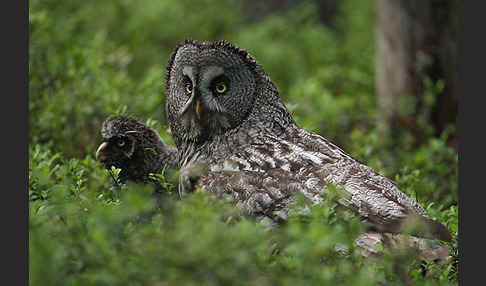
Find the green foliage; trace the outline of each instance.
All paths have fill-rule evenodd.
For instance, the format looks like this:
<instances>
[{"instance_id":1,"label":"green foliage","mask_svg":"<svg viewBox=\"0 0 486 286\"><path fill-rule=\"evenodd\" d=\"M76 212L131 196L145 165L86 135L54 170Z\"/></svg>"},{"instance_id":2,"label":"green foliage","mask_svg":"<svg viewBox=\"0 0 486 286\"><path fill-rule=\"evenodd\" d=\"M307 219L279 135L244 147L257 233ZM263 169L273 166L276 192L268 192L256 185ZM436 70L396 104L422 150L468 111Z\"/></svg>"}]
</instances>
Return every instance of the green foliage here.
<instances>
[{"instance_id":1,"label":"green foliage","mask_svg":"<svg viewBox=\"0 0 486 286\"><path fill-rule=\"evenodd\" d=\"M151 194L151 186L128 185L120 190L110 189L100 177L90 175L86 170L93 168L94 174L103 173L99 165L93 166L89 159L78 162L46 168L46 172L64 168L70 180L56 185L60 187L49 190L47 199L30 201L29 212L29 258L30 280L32 285L159 285L163 284L192 285L276 285L326 284L349 285L400 285L401 279L390 265L406 260L406 269L414 279L414 285L448 285L447 266L431 263L429 267L435 271L431 279L424 279L417 259L409 255L404 257L390 254L380 261L362 259L352 242L363 229L362 224L348 211L334 211L340 194L332 188L323 204L312 208L309 212L291 211L288 224L277 228L245 218L237 217L237 211L223 200L201 192L196 192L182 201L167 197L163 203L170 207L161 208L159 202ZM118 201L108 200L102 194L109 192L121 192ZM71 191L70 186L77 185L71 179L82 179L81 188L76 192ZM47 160L54 158L46 150L41 157ZM42 169L38 162L34 162L32 168Z\"/></svg>"},{"instance_id":2,"label":"green foliage","mask_svg":"<svg viewBox=\"0 0 486 286\"><path fill-rule=\"evenodd\" d=\"M153 180L153 181L162 189L158 191L163 191L170 194L175 191L175 186L173 182L178 178L178 172L174 172L173 170L168 170L172 172L167 172L165 166L161 172L161 173L156 174L152 173L149 174L149 178Z\"/></svg>"},{"instance_id":3,"label":"green foliage","mask_svg":"<svg viewBox=\"0 0 486 286\"><path fill-rule=\"evenodd\" d=\"M295 9L270 15L259 22L247 24L237 1L204 0L126 1L78 1L34 0L29 2L29 275L31 285L388 285L406 284L402 274L406 273L413 285L457 285L458 189L458 155L446 143L457 131L452 127L437 138L428 119L436 94L445 84L424 79L424 112L418 116L420 126L425 132L425 143L418 146L409 130L400 130L395 138L384 138L376 125L375 78L374 10L372 1L340 0L337 31L319 24L316 6L310 0ZM362 230L362 225L347 211L334 211L337 194L327 196L324 204L303 212L297 209L292 212L289 222L279 228L237 216L238 212L224 201L199 192L178 201L174 196L154 197L152 185L121 184L117 179L118 169L106 170L92 158L100 141L99 131L103 120L111 114L126 114L138 117L157 130L167 143L173 144L165 117L165 65L175 45L186 38L205 40L226 39L250 51L259 61L276 84L285 102L298 124L328 138L354 157L395 181L400 188L426 208L430 216L445 224L453 234L451 261L444 263L431 262L423 265L411 254L386 253L382 260L361 259L353 243L354 239ZM163 172L152 176L165 191L174 192L171 175ZM406 116L416 104L413 98L406 98L401 110Z\"/></svg>"}]
</instances>

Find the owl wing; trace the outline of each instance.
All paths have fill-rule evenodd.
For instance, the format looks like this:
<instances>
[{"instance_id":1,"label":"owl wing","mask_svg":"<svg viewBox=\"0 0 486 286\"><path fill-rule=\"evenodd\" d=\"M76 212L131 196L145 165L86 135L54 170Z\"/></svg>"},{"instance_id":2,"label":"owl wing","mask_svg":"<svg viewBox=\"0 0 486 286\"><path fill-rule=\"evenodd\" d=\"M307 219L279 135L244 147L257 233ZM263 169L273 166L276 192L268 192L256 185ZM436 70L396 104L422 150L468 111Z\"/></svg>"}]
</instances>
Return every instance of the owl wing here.
<instances>
[{"instance_id":1,"label":"owl wing","mask_svg":"<svg viewBox=\"0 0 486 286\"><path fill-rule=\"evenodd\" d=\"M414 234L425 237L434 238L439 238L449 242L452 238L448 230L441 224L429 218L426 212L417 202L401 192L393 182L377 173L367 166L353 160L345 159L341 162L336 167L340 174L340 178L333 183L343 187L349 195L349 198L345 201L345 205L353 209L361 215L368 224L378 231L395 233L402 232L404 228L411 227L410 231Z\"/></svg>"},{"instance_id":2,"label":"owl wing","mask_svg":"<svg viewBox=\"0 0 486 286\"><path fill-rule=\"evenodd\" d=\"M394 233L402 231L406 221L411 220L424 224L431 230L433 236L447 241L451 239L449 232L443 225L428 218L426 212L418 203L401 192L393 182L352 158L334 145L318 135L312 134L312 138L307 138L304 142L313 142L310 146L302 143L275 137L270 135L261 136L251 144L235 152L229 158L210 163L207 173L198 180L197 185L219 195L230 195L236 204L247 213L254 216L265 216L274 220L285 217L289 206L294 202L294 192L300 192L314 204L321 203L329 184L343 187L349 196L342 204L356 212L375 230ZM420 231L416 234L427 236L426 231Z\"/></svg>"},{"instance_id":3,"label":"owl wing","mask_svg":"<svg viewBox=\"0 0 486 286\"><path fill-rule=\"evenodd\" d=\"M242 215L246 215L262 219L269 219L273 222L278 223L287 219L287 212L294 199L293 193L299 189L299 184L290 178L286 178L278 169L273 169L266 172L261 172L245 170L225 170L214 172L210 172L200 178L197 184L197 187L203 188L220 197L229 196L240 211Z\"/></svg>"},{"instance_id":4,"label":"owl wing","mask_svg":"<svg viewBox=\"0 0 486 286\"><path fill-rule=\"evenodd\" d=\"M301 190L305 187L294 179L278 169L271 169L265 172L230 170L215 172L209 172L201 177L198 183L199 187L209 190L221 197L229 196L240 211L240 215L250 216L277 224L287 219L289 207L296 202L294 193ZM388 232L364 232L354 242L361 250L365 257L382 255L379 245L387 245L395 249L413 249L417 250L421 259L428 261L439 259L446 259L451 254L448 247L436 241L429 239Z\"/></svg>"},{"instance_id":5,"label":"owl wing","mask_svg":"<svg viewBox=\"0 0 486 286\"><path fill-rule=\"evenodd\" d=\"M421 236L439 238L449 242L452 238L446 227L428 217L426 211L415 201L399 190L395 183L354 159L338 147L319 135L310 132L304 129L298 129L297 144L301 144L304 151L313 154L325 154L329 159L325 162L316 165L311 168L321 182L342 186L349 195L346 205L357 212L374 228L379 231L396 233L403 231L404 227L414 225L412 232Z\"/></svg>"}]
</instances>

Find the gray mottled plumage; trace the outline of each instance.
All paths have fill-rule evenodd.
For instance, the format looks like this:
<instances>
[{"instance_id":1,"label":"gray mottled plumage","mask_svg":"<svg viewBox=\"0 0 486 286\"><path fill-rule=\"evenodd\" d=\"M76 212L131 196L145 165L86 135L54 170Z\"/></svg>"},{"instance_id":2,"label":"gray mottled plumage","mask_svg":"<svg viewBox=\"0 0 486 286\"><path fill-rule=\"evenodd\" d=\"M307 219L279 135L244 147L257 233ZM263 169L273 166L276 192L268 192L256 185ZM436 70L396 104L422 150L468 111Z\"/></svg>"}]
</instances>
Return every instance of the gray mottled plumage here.
<instances>
[{"instance_id":1,"label":"gray mottled plumage","mask_svg":"<svg viewBox=\"0 0 486 286\"><path fill-rule=\"evenodd\" d=\"M381 257L383 254L381 246L388 246L395 251L397 250L402 251L408 251L412 249L418 251L418 255L422 260L429 261L448 259L451 257L449 248L435 240L400 234L369 232L365 232L359 236L355 241L355 245L359 247L362 251L361 252L364 257Z\"/></svg>"},{"instance_id":2,"label":"gray mottled plumage","mask_svg":"<svg viewBox=\"0 0 486 286\"><path fill-rule=\"evenodd\" d=\"M444 226L428 217L425 210L415 201L400 191L394 183L354 159L328 140L297 125L282 102L277 89L254 57L245 51L225 42L208 42L186 41L176 47L169 61L166 76L166 111L173 137L179 151L178 158L181 173L185 175L184 192L198 186L218 195L228 194L232 196L236 204L249 215L278 221L286 218L288 208L294 201L294 192L300 192L314 204L320 203L325 196L326 185L331 184L344 187L350 197L343 203L355 211L375 230L394 233L402 231L404 222L412 218L428 226L432 236L448 241L452 238ZM424 231L417 234L428 236Z\"/></svg>"},{"instance_id":3,"label":"gray mottled plumage","mask_svg":"<svg viewBox=\"0 0 486 286\"><path fill-rule=\"evenodd\" d=\"M177 149L165 143L156 131L135 118L123 116L114 116L106 119L102 124L101 133L103 141L96 152L96 157L108 170L113 166L121 169L119 177L122 182L130 181L146 183L150 182L149 173L160 173L165 166L172 168L177 167Z\"/></svg>"}]
</instances>

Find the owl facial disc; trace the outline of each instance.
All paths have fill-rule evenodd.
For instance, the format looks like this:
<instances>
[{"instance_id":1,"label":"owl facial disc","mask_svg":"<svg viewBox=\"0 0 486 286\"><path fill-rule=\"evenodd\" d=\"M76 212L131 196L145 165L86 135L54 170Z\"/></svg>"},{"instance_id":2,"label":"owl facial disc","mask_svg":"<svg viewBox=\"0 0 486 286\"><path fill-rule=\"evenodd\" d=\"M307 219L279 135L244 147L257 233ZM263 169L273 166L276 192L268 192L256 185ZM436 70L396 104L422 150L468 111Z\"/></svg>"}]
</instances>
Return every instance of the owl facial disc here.
<instances>
[{"instance_id":1,"label":"owl facial disc","mask_svg":"<svg viewBox=\"0 0 486 286\"><path fill-rule=\"evenodd\" d=\"M201 43L194 41L187 41L176 48L169 62L166 77L167 102L166 107L167 115L176 144L184 142L202 142L211 141L214 137L225 134L240 125L250 113L255 97L256 82L252 65L247 62L247 57L234 47L221 43Z\"/></svg>"},{"instance_id":2,"label":"owl facial disc","mask_svg":"<svg viewBox=\"0 0 486 286\"><path fill-rule=\"evenodd\" d=\"M179 115L181 118L184 126L189 133L196 134L201 134L205 130L210 130L213 134L218 134L223 132L230 126L227 113L225 107L218 102L218 97L224 96L222 93L228 89L228 83L223 83L224 70L221 66L212 65L207 67L184 66L182 70L184 78L185 87L185 91L189 97L187 101L179 111ZM218 90L214 87L219 83Z\"/></svg>"}]
</instances>

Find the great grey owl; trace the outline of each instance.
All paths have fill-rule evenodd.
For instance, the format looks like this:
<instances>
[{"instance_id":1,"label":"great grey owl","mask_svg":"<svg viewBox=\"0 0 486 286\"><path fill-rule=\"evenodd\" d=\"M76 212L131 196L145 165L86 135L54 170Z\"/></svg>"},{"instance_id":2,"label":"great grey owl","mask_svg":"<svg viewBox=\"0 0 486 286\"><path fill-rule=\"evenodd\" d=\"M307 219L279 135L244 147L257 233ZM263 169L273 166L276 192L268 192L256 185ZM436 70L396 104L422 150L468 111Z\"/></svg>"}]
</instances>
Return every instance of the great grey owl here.
<instances>
[{"instance_id":1,"label":"great grey owl","mask_svg":"<svg viewBox=\"0 0 486 286\"><path fill-rule=\"evenodd\" d=\"M121 182L131 181L136 182L147 183L152 182L149 177L150 173L160 173L164 167L175 168L177 165L177 148L166 144L156 131L133 117L119 116L113 116L106 119L102 124L101 133L103 142L101 143L96 152L96 159L104 165L107 170L113 166L121 169L119 176Z\"/></svg>"},{"instance_id":2,"label":"great grey owl","mask_svg":"<svg viewBox=\"0 0 486 286\"><path fill-rule=\"evenodd\" d=\"M325 197L326 185L331 184L343 187L350 197L343 204L359 214L363 221L375 231L394 233L403 232L404 222L413 219L427 226L413 234L450 241L451 236L446 227L428 217L426 211L415 201L400 191L394 183L353 158L338 147L324 138L298 126L284 105L274 84L254 57L247 52L225 41L205 42L186 40L175 48L168 63L166 74L166 110L173 138L179 151L178 160L185 184L181 184L184 191L201 188L220 196L228 193L240 208L249 215L277 222L286 218L289 207L295 200L295 193L300 192L313 204L320 204Z\"/></svg>"}]
</instances>

